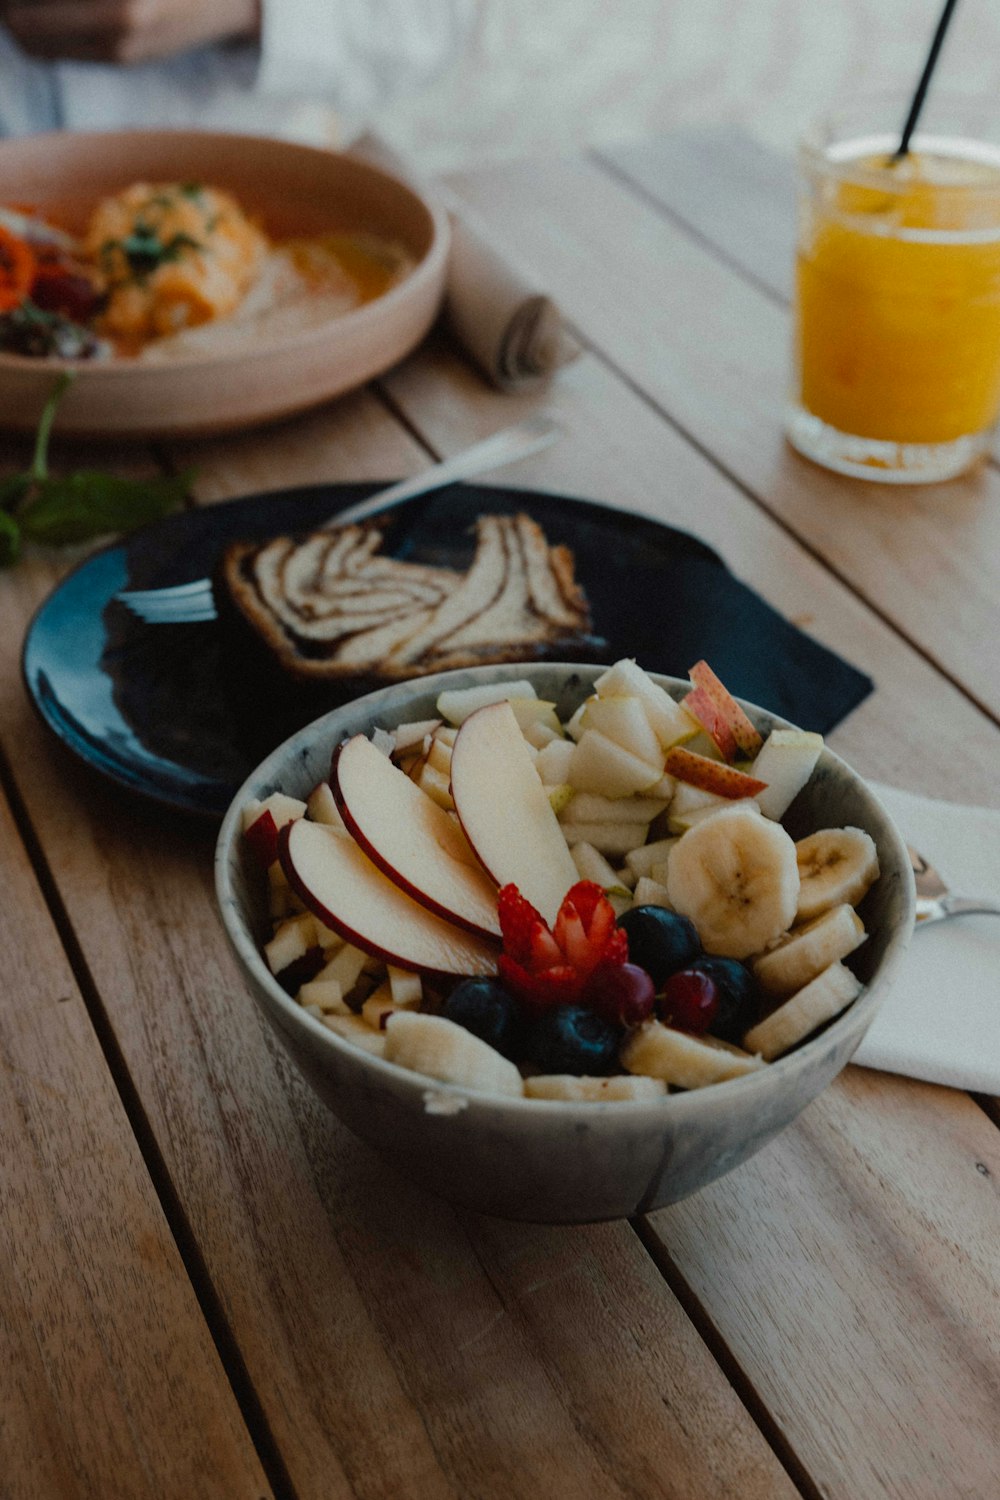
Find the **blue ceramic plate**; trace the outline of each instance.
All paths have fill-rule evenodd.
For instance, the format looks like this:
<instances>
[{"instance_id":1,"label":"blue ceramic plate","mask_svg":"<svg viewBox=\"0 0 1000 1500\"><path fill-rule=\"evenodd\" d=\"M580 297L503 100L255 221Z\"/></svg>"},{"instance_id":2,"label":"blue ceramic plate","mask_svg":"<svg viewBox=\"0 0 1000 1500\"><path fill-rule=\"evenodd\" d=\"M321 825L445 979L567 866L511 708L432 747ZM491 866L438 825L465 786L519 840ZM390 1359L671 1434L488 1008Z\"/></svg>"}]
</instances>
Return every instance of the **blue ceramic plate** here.
<instances>
[{"instance_id":1,"label":"blue ceramic plate","mask_svg":"<svg viewBox=\"0 0 1000 1500\"><path fill-rule=\"evenodd\" d=\"M294 705L277 704L249 654L219 625L145 626L113 598L120 589L178 584L211 574L225 545L234 540L308 530L373 491L374 485L324 485L260 495L169 517L96 554L69 575L35 614L24 645L23 670L30 697L51 731L87 764L135 792L192 813L219 820L241 783L265 754L296 728L338 702L334 693L320 706L313 697L296 722ZM807 728L827 732L871 690L871 681L794 627L728 571L718 555L696 538L648 519L590 502L547 493L458 484L404 506L392 520L384 550L397 558L464 568L473 556L473 521L484 511L524 510L541 524L550 542L570 545L592 607L594 630L604 640L603 659L632 656L651 670L684 677L697 659L706 657L733 692Z\"/></svg>"}]
</instances>

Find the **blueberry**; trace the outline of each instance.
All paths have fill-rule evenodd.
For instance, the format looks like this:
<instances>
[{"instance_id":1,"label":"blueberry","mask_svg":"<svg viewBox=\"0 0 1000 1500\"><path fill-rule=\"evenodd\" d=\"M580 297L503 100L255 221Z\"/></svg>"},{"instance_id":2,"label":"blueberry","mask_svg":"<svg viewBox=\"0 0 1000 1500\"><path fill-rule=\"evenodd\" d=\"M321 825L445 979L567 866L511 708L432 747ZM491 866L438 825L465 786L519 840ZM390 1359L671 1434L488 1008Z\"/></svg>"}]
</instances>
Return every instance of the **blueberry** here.
<instances>
[{"instance_id":1,"label":"blueberry","mask_svg":"<svg viewBox=\"0 0 1000 1500\"><path fill-rule=\"evenodd\" d=\"M622 915L618 924L628 934L629 962L647 970L658 991L670 975L688 966L703 950L693 921L679 913L654 905L633 907Z\"/></svg>"},{"instance_id":2,"label":"blueberry","mask_svg":"<svg viewBox=\"0 0 1000 1500\"><path fill-rule=\"evenodd\" d=\"M562 1006L543 1011L532 1024L527 1043L528 1056L543 1072L550 1073L601 1076L616 1070L621 1028L584 1006Z\"/></svg>"},{"instance_id":3,"label":"blueberry","mask_svg":"<svg viewBox=\"0 0 1000 1500\"><path fill-rule=\"evenodd\" d=\"M462 1026L511 1059L519 1056L522 1044L522 1016L520 1007L509 991L494 978L466 978L454 988L445 1002L444 1013L446 1018Z\"/></svg>"},{"instance_id":4,"label":"blueberry","mask_svg":"<svg viewBox=\"0 0 1000 1500\"><path fill-rule=\"evenodd\" d=\"M757 981L745 964L733 958L702 954L691 962L688 967L706 975L713 980L719 993L719 1007L711 1026L712 1035L739 1045L743 1035L757 1020L760 998Z\"/></svg>"}]
</instances>

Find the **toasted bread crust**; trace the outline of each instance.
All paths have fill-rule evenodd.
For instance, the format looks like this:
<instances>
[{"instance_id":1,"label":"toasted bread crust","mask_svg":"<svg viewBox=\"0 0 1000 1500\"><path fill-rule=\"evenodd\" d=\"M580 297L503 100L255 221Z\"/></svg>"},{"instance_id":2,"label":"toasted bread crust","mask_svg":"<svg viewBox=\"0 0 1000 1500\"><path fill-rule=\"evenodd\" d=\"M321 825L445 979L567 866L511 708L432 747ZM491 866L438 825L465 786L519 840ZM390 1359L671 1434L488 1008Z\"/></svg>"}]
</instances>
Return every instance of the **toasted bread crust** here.
<instances>
[{"instance_id":1,"label":"toasted bread crust","mask_svg":"<svg viewBox=\"0 0 1000 1500\"><path fill-rule=\"evenodd\" d=\"M233 543L222 558L219 577L224 593L288 675L302 681L340 683L357 680L387 683L454 667L582 656L593 644L589 605L576 576L573 552L564 545L550 546L541 528L529 516L482 515L476 523L477 550L466 573L398 561L380 555L381 529L372 523L296 538L284 537L263 544Z\"/></svg>"}]
</instances>

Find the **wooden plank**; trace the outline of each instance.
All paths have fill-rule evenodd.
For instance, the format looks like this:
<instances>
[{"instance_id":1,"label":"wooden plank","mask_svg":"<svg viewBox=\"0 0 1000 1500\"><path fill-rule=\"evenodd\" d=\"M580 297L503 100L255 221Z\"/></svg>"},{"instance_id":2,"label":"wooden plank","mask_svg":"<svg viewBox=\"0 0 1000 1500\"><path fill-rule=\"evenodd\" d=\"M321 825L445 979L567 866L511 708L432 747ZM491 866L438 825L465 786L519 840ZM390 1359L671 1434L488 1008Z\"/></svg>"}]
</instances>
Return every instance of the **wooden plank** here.
<instances>
[{"instance_id":1,"label":"wooden plank","mask_svg":"<svg viewBox=\"0 0 1000 1500\"><path fill-rule=\"evenodd\" d=\"M0 1425L0 1494L7 1500L76 1500L83 1497L162 1500L168 1496L256 1498L269 1489L142 1159L82 1000L5 801L0 797L0 948L4 955L4 1002L0 1010L0 1136L4 1143L4 1211L0 1219L0 1379L3 1415Z\"/></svg>"},{"instance_id":2,"label":"wooden plank","mask_svg":"<svg viewBox=\"0 0 1000 1500\"><path fill-rule=\"evenodd\" d=\"M1000 1196L1000 1136L975 1105L958 1093L850 1068L841 1083L745 1168L650 1220L659 1244L705 1306L823 1495L939 1500L1000 1494L1000 1456L996 1420L1000 1391Z\"/></svg>"},{"instance_id":3,"label":"wooden plank","mask_svg":"<svg viewBox=\"0 0 1000 1500\"><path fill-rule=\"evenodd\" d=\"M788 324L785 309L615 179L587 162L510 164L449 180L494 230L555 292L568 315L600 350L729 475L994 714L1000 714L1000 660L992 645L995 600L1000 594L1000 473L990 465L964 480L930 487L882 486L844 479L800 459L783 440L782 415L788 380Z\"/></svg>"},{"instance_id":4,"label":"wooden plank","mask_svg":"<svg viewBox=\"0 0 1000 1500\"><path fill-rule=\"evenodd\" d=\"M648 141L629 142L602 147L593 153L596 160L646 196L727 263L735 267L784 305L792 296L797 215L794 163L730 124L677 130Z\"/></svg>"},{"instance_id":5,"label":"wooden plank","mask_svg":"<svg viewBox=\"0 0 1000 1500\"><path fill-rule=\"evenodd\" d=\"M32 559L0 599L0 734L163 1160L297 1496L533 1497L539 1490L601 1500L631 1495L727 1497L734 1473L750 1498L794 1500L795 1489L628 1227L621 1223L581 1234L478 1225L398 1178L334 1122L306 1088L256 1012L222 940L209 876L212 835L135 802L74 766L43 737L13 680L16 641L40 581ZM286 479L286 456L263 443L255 465L233 447L216 472L203 463L204 494L218 497L234 480L264 490ZM416 446L383 412L383 424L367 432L370 472L397 472L404 447L414 467ZM315 478L355 477L356 457L317 439ZM557 1282L545 1298L536 1271L554 1266ZM597 1345L608 1362L586 1358Z\"/></svg>"}]
</instances>

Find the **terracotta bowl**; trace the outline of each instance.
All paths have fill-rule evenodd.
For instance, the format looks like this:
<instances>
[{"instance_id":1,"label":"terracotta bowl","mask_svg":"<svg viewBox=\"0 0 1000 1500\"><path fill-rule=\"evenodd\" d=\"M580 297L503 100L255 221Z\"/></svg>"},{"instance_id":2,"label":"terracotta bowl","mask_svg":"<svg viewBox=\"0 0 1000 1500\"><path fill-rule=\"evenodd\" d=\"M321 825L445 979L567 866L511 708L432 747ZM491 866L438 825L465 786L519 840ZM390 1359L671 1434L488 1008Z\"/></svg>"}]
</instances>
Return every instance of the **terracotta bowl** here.
<instances>
[{"instance_id":1,"label":"terracotta bowl","mask_svg":"<svg viewBox=\"0 0 1000 1500\"><path fill-rule=\"evenodd\" d=\"M191 180L227 189L277 237L328 230L368 231L404 244L414 259L414 269L391 290L356 310L303 331L157 365L125 360L71 362L0 354L0 427L33 431L57 371L72 367L78 374L59 407L58 431L81 436L138 438L205 434L243 427L303 410L357 387L402 359L424 336L436 316L444 291L449 245L448 217L400 180L350 155L269 139L203 132L159 130L34 136L0 142L0 204L30 203L76 232L100 198L138 181Z\"/></svg>"},{"instance_id":2,"label":"terracotta bowl","mask_svg":"<svg viewBox=\"0 0 1000 1500\"><path fill-rule=\"evenodd\" d=\"M821 826L851 825L867 829L878 847L882 875L860 908L870 936L850 962L867 987L856 1002L814 1038L767 1067L742 1078L646 1103L620 1102L589 1104L495 1097L437 1083L363 1052L329 1031L282 991L261 956L259 942L269 934L264 880L243 849L240 811L247 800L279 789L304 797L329 771L331 750L344 736L431 716L441 688L529 676L541 697L555 701L564 720L587 694L603 667L523 664L440 674L376 692L317 720L272 752L239 791L222 825L216 853L216 888L226 933L261 1010L320 1097L357 1134L397 1167L455 1203L500 1216L539 1222L582 1222L630 1216L679 1200L742 1163L788 1125L846 1065L866 1031L899 966L913 928L913 884L907 851L892 821L860 777L828 749L784 822L795 838ZM749 704L743 705L763 733L784 722ZM660 683L679 698L690 684L659 676Z\"/></svg>"}]
</instances>

